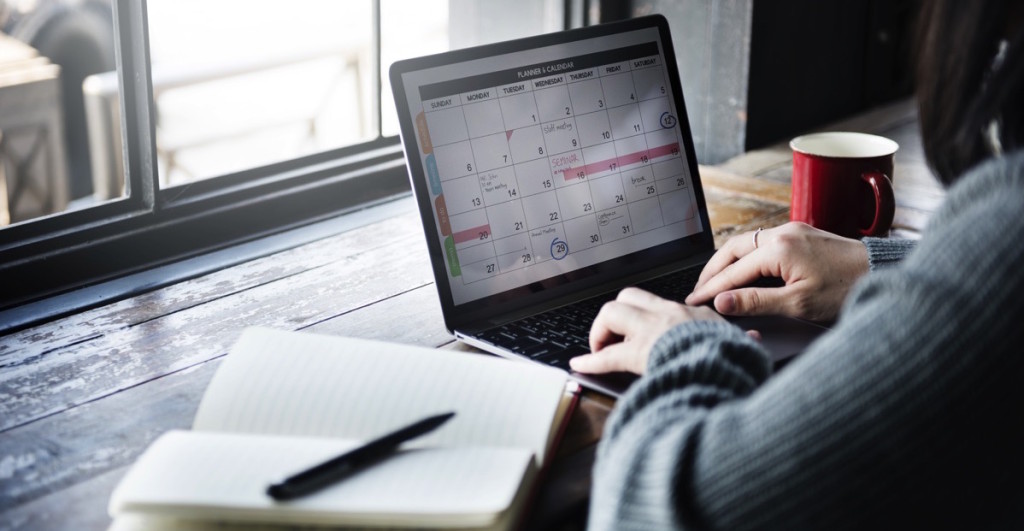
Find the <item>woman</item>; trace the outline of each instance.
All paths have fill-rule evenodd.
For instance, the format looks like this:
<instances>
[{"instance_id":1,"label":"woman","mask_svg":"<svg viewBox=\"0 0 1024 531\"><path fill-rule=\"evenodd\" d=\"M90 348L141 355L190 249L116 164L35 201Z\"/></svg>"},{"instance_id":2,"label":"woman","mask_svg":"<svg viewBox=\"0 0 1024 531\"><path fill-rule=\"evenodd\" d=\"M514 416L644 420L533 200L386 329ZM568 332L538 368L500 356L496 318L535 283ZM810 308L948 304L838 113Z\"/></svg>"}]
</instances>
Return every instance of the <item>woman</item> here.
<instances>
[{"instance_id":1,"label":"woman","mask_svg":"<svg viewBox=\"0 0 1024 531\"><path fill-rule=\"evenodd\" d=\"M710 528L850 529L1024 529L1024 274L1024 135L1024 35L1020 2L935 0L923 4L917 87L923 143L929 163L948 188L948 197L917 244L883 239L846 240L795 223L764 231L755 250L750 233L731 239L709 262L687 304L708 303L725 314L772 312L822 319L839 317L834 328L772 379L768 354L758 343L709 308L680 305L631 288L603 308L590 331L593 354L574 359L573 368L587 373L626 369L645 374L619 401L608 421L595 466L589 526L602 529ZM779 289L736 288L761 275L781 277L787 284Z\"/></svg>"}]
</instances>

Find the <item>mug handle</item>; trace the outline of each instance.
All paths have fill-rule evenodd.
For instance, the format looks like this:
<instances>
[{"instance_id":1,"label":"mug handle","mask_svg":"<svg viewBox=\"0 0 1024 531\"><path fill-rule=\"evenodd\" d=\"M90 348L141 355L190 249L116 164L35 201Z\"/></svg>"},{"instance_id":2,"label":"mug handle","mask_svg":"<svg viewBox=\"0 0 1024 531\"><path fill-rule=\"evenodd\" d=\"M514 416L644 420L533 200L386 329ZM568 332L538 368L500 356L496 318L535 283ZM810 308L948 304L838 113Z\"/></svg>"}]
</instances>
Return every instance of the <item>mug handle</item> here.
<instances>
[{"instance_id":1,"label":"mug handle","mask_svg":"<svg viewBox=\"0 0 1024 531\"><path fill-rule=\"evenodd\" d=\"M875 214L872 224L866 229L860 229L860 233L865 236L879 236L885 234L890 228L894 218L895 208L894 192L891 181L888 176L881 172L874 171L862 174L861 178L872 187L875 198Z\"/></svg>"}]
</instances>

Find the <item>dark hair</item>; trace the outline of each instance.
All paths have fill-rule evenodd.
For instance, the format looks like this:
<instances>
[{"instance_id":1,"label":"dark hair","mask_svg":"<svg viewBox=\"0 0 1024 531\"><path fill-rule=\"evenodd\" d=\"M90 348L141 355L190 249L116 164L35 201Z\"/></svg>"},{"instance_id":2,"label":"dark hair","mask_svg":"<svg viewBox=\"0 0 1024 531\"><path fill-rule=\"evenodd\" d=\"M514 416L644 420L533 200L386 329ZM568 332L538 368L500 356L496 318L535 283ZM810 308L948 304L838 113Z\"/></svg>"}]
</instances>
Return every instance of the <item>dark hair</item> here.
<instances>
[{"instance_id":1,"label":"dark hair","mask_svg":"<svg viewBox=\"0 0 1024 531\"><path fill-rule=\"evenodd\" d=\"M926 159L941 181L949 184L974 165L992 156L991 143L985 139L993 122L997 123L998 141L1004 153L1024 147L1024 36L1019 23L1023 11L1019 0L923 0L918 30L916 86L922 139Z\"/></svg>"}]
</instances>

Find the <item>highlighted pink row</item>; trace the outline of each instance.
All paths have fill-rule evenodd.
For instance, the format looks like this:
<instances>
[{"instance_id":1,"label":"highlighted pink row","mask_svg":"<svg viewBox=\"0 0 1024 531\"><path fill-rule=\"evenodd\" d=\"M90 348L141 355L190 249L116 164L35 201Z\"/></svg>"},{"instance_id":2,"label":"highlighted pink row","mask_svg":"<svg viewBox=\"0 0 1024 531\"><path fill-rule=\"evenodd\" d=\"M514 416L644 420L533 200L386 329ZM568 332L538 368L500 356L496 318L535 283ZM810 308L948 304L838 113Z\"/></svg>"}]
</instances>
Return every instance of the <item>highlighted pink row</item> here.
<instances>
[{"instance_id":1,"label":"highlighted pink row","mask_svg":"<svg viewBox=\"0 0 1024 531\"><path fill-rule=\"evenodd\" d=\"M473 240L486 240L490 235L490 226L489 224L460 231L453 234L453 239L456 244L462 243Z\"/></svg>"},{"instance_id":2,"label":"highlighted pink row","mask_svg":"<svg viewBox=\"0 0 1024 531\"><path fill-rule=\"evenodd\" d=\"M652 159L667 155L674 155L679 153L679 143L674 143L645 150L619 156L615 158L560 170L565 181L582 178L591 174L615 169L639 162L646 162ZM583 175L579 175L582 170Z\"/></svg>"}]
</instances>

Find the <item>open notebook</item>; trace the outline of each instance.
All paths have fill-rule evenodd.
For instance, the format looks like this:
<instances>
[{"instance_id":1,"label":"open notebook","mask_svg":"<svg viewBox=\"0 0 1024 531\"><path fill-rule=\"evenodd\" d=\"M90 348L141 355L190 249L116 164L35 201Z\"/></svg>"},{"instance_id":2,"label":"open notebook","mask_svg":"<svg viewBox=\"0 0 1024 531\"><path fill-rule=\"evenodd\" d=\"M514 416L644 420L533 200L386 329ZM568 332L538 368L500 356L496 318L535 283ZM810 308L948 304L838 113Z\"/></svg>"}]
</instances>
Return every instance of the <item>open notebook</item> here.
<instances>
[{"instance_id":1,"label":"open notebook","mask_svg":"<svg viewBox=\"0 0 1024 531\"><path fill-rule=\"evenodd\" d=\"M215 522L407 527L506 528L514 524L575 403L578 388L562 371L487 356L340 337L255 328L245 331L215 375L203 397L191 431L171 431L158 438L137 461L112 494L109 507L114 529L197 528ZM444 411L456 411L456 416L439 429L406 444L396 456L314 494L287 502L275 502L264 493L268 484L410 422Z\"/></svg>"}]
</instances>

